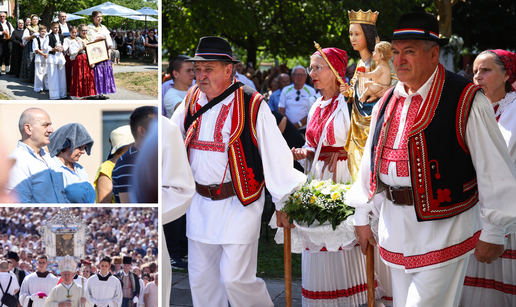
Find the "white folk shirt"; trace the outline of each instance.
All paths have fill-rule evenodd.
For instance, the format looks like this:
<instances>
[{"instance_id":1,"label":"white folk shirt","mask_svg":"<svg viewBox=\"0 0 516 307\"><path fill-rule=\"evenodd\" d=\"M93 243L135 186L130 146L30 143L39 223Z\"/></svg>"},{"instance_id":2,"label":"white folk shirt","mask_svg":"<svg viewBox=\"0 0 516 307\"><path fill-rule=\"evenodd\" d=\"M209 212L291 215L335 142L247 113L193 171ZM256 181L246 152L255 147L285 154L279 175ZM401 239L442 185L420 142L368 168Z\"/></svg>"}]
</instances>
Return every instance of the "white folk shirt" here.
<instances>
[{"instance_id":1,"label":"white folk shirt","mask_svg":"<svg viewBox=\"0 0 516 307\"><path fill-rule=\"evenodd\" d=\"M27 307L31 299L31 295L35 294L39 292L44 292L48 296L53 288L56 286L59 280L58 278L50 273L44 278L38 277L36 272L34 272L25 277L22 283L20 293L19 300L22 307ZM43 307L45 302L46 297L41 298L37 297L33 302L32 307Z\"/></svg>"},{"instance_id":2,"label":"white folk shirt","mask_svg":"<svg viewBox=\"0 0 516 307\"><path fill-rule=\"evenodd\" d=\"M417 222L414 206L396 206L385 198L385 192L376 194L368 204L370 186L370 161L372 137L368 138L363 155L359 174L357 180L346 196L349 205L356 207L354 225L367 225L369 211L379 217L379 246L400 258L415 264L411 266L401 266L383 259L386 264L395 268L404 269L409 273L440 267L467 257L474 252L473 236L483 227L480 240L495 244L504 244L504 237L506 233L515 231L514 226L516 222L516 207L512 204L516 198L516 181L514 177L516 169L508 153L506 146L494 117L492 108L488 100L482 93L478 92L473 101L466 129L466 143L478 176L479 204L464 212L448 219L433 221ZM396 177L396 163L389 163L388 175L380 174L380 180L390 186L411 186L411 177ZM403 83L399 81L393 95L406 97L406 103L403 107L401 121L405 121L410 103L415 94L407 95ZM430 78L417 92L425 101L436 72ZM375 130L379 104L373 108L371 119L370 134ZM465 249L469 242L470 251L465 253L456 251L458 247ZM448 253L444 260L438 257L444 252ZM395 148L399 143L400 133L395 141ZM405 126L401 123L399 128L400 132Z\"/></svg>"},{"instance_id":3,"label":"white folk shirt","mask_svg":"<svg viewBox=\"0 0 516 307\"><path fill-rule=\"evenodd\" d=\"M0 32L2 32L6 30L8 30L9 35L11 36L14 31L14 29L11 25L10 22L8 25L7 20L4 23L0 23L2 25L2 29L0 29ZM5 34L2 34L1 37L4 38L5 38Z\"/></svg>"},{"instance_id":4,"label":"white folk shirt","mask_svg":"<svg viewBox=\"0 0 516 307\"><path fill-rule=\"evenodd\" d=\"M214 202L195 193L190 207L187 212L187 237L193 240L209 244L250 244L258 240L262 213L264 204L264 192L261 197L255 202L244 207L236 196ZM297 190L306 180L306 176L293 168L293 157L290 150L277 126L276 121L266 103L260 105L256 125L258 144L263 166L266 185L278 210L282 208L285 202L293 191ZM199 140L213 142L218 117L224 107L227 111L227 116L220 129L225 152L218 152L206 150L190 149L190 164L195 181L202 185L221 184L228 161L228 146L232 120L234 92L225 99L206 112L202 116L199 134ZM179 127L184 138L184 119L185 105L184 100L172 116L172 121ZM200 93L198 103L202 106L208 103L205 93ZM230 170L228 165L225 176L224 182L231 182Z\"/></svg>"},{"instance_id":5,"label":"white folk shirt","mask_svg":"<svg viewBox=\"0 0 516 307\"><path fill-rule=\"evenodd\" d=\"M70 32L67 24L65 21L65 24L63 24L59 23L60 28L63 35L66 36L70 36Z\"/></svg>"}]
</instances>

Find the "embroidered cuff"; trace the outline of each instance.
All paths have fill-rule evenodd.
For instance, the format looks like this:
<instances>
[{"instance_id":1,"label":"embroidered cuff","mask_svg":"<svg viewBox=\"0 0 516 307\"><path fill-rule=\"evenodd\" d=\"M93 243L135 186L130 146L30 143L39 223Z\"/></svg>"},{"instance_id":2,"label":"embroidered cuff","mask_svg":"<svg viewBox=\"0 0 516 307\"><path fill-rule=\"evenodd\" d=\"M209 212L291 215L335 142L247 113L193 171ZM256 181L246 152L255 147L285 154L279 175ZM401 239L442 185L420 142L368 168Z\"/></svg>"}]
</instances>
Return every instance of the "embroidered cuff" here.
<instances>
[{"instance_id":1,"label":"embroidered cuff","mask_svg":"<svg viewBox=\"0 0 516 307\"><path fill-rule=\"evenodd\" d=\"M505 237L506 227L492 225L484 222L483 230L482 231L479 240L489 243L494 244L505 244Z\"/></svg>"}]
</instances>

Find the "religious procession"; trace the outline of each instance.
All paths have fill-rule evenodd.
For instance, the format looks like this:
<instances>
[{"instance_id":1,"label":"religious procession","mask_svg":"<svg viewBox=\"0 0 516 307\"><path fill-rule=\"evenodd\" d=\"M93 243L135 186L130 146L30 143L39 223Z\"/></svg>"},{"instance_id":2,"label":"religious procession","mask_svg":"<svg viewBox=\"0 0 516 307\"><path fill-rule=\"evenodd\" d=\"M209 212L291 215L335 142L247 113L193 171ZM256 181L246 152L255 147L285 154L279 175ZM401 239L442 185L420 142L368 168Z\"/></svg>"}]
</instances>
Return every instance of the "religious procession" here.
<instances>
[{"instance_id":1,"label":"religious procession","mask_svg":"<svg viewBox=\"0 0 516 307\"><path fill-rule=\"evenodd\" d=\"M119 307L158 306L158 208L23 208L2 208L0 212L2 257L0 259L0 285L2 290L0 297L2 304L11 307L24 306L57 307L61 306L70 307L102 306Z\"/></svg>"},{"instance_id":2,"label":"religious procession","mask_svg":"<svg viewBox=\"0 0 516 307\"><path fill-rule=\"evenodd\" d=\"M172 306L345 306L453 306L516 306L515 242L516 220L516 160L513 133L516 129L512 113L516 112L516 55L496 46L476 51L475 57L464 57L463 68L458 74L449 48L455 48L457 37L443 36L443 11L433 14L418 9L392 15L392 30L376 28L383 23L381 12L370 10L347 10L345 31L349 33L349 49L322 45L328 37L305 39L312 49L306 64L292 62L257 68L258 57L247 50L247 72L241 49L250 47L222 29L205 30L193 21L211 16L218 6L214 4L201 11L182 6L192 22L189 26L207 35L189 39L198 43L195 52L179 48L171 57L162 87L162 186L163 220L171 266L175 269L171 280L163 280L165 300ZM260 262L275 257L271 251L264 250L263 228L275 228L275 242L283 247L284 289L281 295L270 293L273 283L261 277L266 269ZM292 277L297 254L301 254L299 284ZM298 42L287 42L283 47L306 48ZM183 291L181 279L187 278L189 291ZM169 15L173 6L164 9Z\"/></svg>"},{"instance_id":3,"label":"religious procession","mask_svg":"<svg viewBox=\"0 0 516 307\"><path fill-rule=\"evenodd\" d=\"M7 82L5 87L10 87L11 83L30 82L36 94L22 94L29 97L34 96L40 99L74 99L72 100L119 98L123 97L117 95L113 65L119 65L121 58L134 57L133 69L124 68L129 71L142 71L138 67L144 65L148 61L157 64L157 54L158 42L155 29L137 31L134 37L132 31L127 31L127 37L117 34L116 29L110 29L104 25L108 15L123 16L133 14L127 17L142 20L158 20L146 15L157 14L157 10L145 9L145 15L137 11L108 2L104 4L70 14L63 11L57 11L55 20L42 20L46 17L33 14L23 19L16 19L11 13L15 7L4 8L9 12L0 12L0 23L2 27L0 38L0 75L2 66L6 75L1 81ZM20 91L11 91L3 91L3 93L16 95ZM8 14L13 23L6 19ZM150 59L144 61L143 57Z\"/></svg>"}]
</instances>

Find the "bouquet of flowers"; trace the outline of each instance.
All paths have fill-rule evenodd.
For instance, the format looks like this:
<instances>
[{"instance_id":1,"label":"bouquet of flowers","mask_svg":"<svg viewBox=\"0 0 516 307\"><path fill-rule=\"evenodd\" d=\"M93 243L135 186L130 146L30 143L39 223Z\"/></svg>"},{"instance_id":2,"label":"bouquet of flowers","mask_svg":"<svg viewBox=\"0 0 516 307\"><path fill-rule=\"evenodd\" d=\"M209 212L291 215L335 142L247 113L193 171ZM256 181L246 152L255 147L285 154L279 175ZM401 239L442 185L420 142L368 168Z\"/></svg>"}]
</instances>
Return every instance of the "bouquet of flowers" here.
<instances>
[{"instance_id":1,"label":"bouquet of flowers","mask_svg":"<svg viewBox=\"0 0 516 307\"><path fill-rule=\"evenodd\" d=\"M343 221L349 216L354 214L355 208L345 205L345 194L350 188L351 184L336 184L330 179L325 181L313 180L304 184L299 191L292 194L282 210L289 215L291 224L295 219L299 223L305 222L309 227L317 220L321 226L326 220L332 225L333 231Z\"/></svg>"}]
</instances>

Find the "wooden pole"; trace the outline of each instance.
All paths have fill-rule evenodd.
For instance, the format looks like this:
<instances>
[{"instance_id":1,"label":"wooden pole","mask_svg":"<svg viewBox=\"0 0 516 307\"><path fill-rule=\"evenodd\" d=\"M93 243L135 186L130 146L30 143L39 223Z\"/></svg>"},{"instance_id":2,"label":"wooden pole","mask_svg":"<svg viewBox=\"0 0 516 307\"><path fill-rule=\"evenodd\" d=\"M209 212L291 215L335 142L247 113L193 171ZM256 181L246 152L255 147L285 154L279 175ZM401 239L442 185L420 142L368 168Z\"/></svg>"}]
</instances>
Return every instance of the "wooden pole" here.
<instances>
[{"instance_id":1,"label":"wooden pole","mask_svg":"<svg viewBox=\"0 0 516 307\"><path fill-rule=\"evenodd\" d=\"M289 226L289 228L285 227L284 230L284 259L285 281L285 307L292 307L292 285L291 262L291 230Z\"/></svg>"},{"instance_id":2,"label":"wooden pole","mask_svg":"<svg viewBox=\"0 0 516 307\"><path fill-rule=\"evenodd\" d=\"M367 287L368 303L368 307L375 307L375 292L374 269L374 246L368 243L366 254L367 276Z\"/></svg>"}]
</instances>

